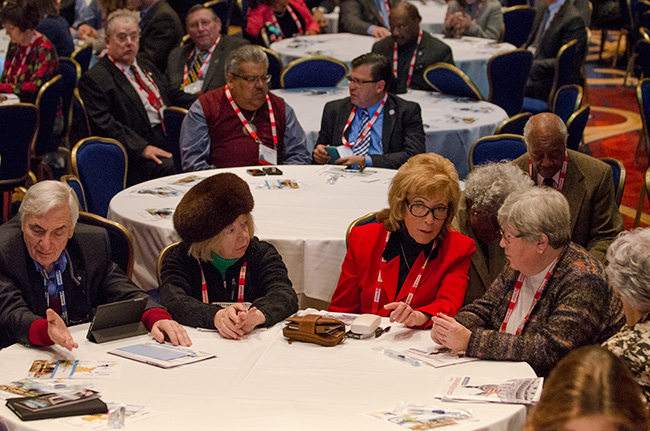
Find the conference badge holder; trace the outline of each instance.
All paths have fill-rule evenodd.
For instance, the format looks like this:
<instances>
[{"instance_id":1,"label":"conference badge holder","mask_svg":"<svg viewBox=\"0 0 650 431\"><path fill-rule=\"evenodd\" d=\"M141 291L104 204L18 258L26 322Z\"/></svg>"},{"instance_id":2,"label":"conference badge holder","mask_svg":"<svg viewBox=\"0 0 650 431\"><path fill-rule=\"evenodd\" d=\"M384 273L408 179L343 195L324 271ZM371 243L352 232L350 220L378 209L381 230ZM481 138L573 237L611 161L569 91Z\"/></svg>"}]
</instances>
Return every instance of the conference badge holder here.
<instances>
[{"instance_id":1,"label":"conference badge holder","mask_svg":"<svg viewBox=\"0 0 650 431\"><path fill-rule=\"evenodd\" d=\"M259 160L260 164L267 165L277 165L277 151L275 148L271 148L266 146L260 142L259 145Z\"/></svg>"},{"instance_id":2,"label":"conference badge holder","mask_svg":"<svg viewBox=\"0 0 650 431\"><path fill-rule=\"evenodd\" d=\"M288 339L289 343L296 341L310 342L324 346L334 346L339 344L345 340L346 336L346 331L345 324L339 320L324 317L320 315L312 314L302 316L296 316L285 319L283 327L283 335Z\"/></svg>"},{"instance_id":3,"label":"conference badge holder","mask_svg":"<svg viewBox=\"0 0 650 431\"><path fill-rule=\"evenodd\" d=\"M147 332L141 321L144 310L148 299L141 297L112 303L99 306L96 311L94 317L87 334L87 339L96 343L102 343L115 340L146 334Z\"/></svg>"}]
</instances>

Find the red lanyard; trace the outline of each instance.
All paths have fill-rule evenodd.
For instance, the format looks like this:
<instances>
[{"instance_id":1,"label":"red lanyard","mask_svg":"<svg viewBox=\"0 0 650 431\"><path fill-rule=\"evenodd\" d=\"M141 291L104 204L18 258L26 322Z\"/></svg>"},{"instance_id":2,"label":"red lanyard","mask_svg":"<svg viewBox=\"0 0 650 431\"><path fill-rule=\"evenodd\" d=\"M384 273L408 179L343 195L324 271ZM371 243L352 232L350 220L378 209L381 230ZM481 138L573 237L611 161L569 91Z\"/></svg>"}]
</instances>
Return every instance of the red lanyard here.
<instances>
[{"instance_id":1,"label":"red lanyard","mask_svg":"<svg viewBox=\"0 0 650 431\"><path fill-rule=\"evenodd\" d=\"M410 84L416 60L416 58L420 42L421 42L423 33L421 29L420 29L418 37L416 46L410 63L408 75L407 80L407 86ZM398 54L398 47L397 43L394 44L393 67L393 73L396 78L397 76Z\"/></svg>"},{"instance_id":2,"label":"red lanyard","mask_svg":"<svg viewBox=\"0 0 650 431\"><path fill-rule=\"evenodd\" d=\"M373 116L361 132L356 141L356 142L350 143L348 141L345 137L345 131L350 125L355 115L357 106L354 106L343 129L342 139L342 143L346 146L351 148L358 142L362 142L364 137L369 133L374 123L382 111L388 97L388 93L386 93L383 99L381 104L373 115Z\"/></svg>"},{"instance_id":3,"label":"red lanyard","mask_svg":"<svg viewBox=\"0 0 650 431\"><path fill-rule=\"evenodd\" d=\"M247 262L245 262L240 269L239 277L238 290L237 302L244 302L245 280L246 278ZM201 263L199 262L199 267L201 271L201 278L202 286L201 290L202 294L202 299L203 303L210 303L207 289L207 285Z\"/></svg>"},{"instance_id":4,"label":"red lanyard","mask_svg":"<svg viewBox=\"0 0 650 431\"><path fill-rule=\"evenodd\" d=\"M148 72L144 74L153 87L149 87L144 81L137 70L137 68L134 63L130 67L135 78L131 78L126 72L126 69L120 66L109 56L109 58L118 69L122 71L129 81L134 82L137 84L140 91L146 93L147 99L151 105L156 111L160 119L160 123L164 129L164 125L162 113L162 109L164 106L160 91Z\"/></svg>"},{"instance_id":5,"label":"red lanyard","mask_svg":"<svg viewBox=\"0 0 650 431\"><path fill-rule=\"evenodd\" d=\"M528 312L518 327L515 333L516 335L520 334L531 313L539 299L551 274L552 274L558 259L556 259L547 273L544 279L540 284L535 293L532 303ZM516 283L514 289L508 308L506 315L500 329L500 332L505 332L509 320L519 297L522 286L526 276L520 273Z\"/></svg>"},{"instance_id":6,"label":"red lanyard","mask_svg":"<svg viewBox=\"0 0 650 431\"><path fill-rule=\"evenodd\" d=\"M422 277L424 271L428 263L430 257L437 244L437 238L432 245L430 253L425 259L423 264L416 278L407 295L405 302L409 306L416 292ZM375 287L372 309L372 314L378 314L380 297L383 283L382 276L382 270L386 263L385 259L382 255L380 267ZM390 230L386 235L384 250L390 236ZM403 259L406 259L405 255Z\"/></svg>"},{"instance_id":7,"label":"red lanyard","mask_svg":"<svg viewBox=\"0 0 650 431\"><path fill-rule=\"evenodd\" d=\"M21 46L17 44L16 54L12 57L11 62L7 68L5 76L12 80L12 84L18 84L18 77L23 74L20 73L27 60L33 46L34 42L36 38L36 34L33 34L30 44L25 51L24 55L19 56L17 51ZM17 57L20 57L20 64L16 65L15 64ZM14 72L14 66L18 72L13 77L11 72Z\"/></svg>"},{"instance_id":8,"label":"red lanyard","mask_svg":"<svg viewBox=\"0 0 650 431\"><path fill-rule=\"evenodd\" d=\"M568 161L568 153L565 152L565 157L560 173L560 175L558 183L555 188L557 191L562 192L563 186L565 179ZM536 179L533 178L532 162L529 156L529 174L534 183L537 183Z\"/></svg>"},{"instance_id":9,"label":"red lanyard","mask_svg":"<svg viewBox=\"0 0 650 431\"><path fill-rule=\"evenodd\" d=\"M197 75L197 80L201 78L210 59L214 50L220 41L221 36L219 35L215 43L208 52L200 69ZM189 77L189 71L186 63L184 67L183 80L183 84L187 83L188 75ZM198 55L198 51L196 54L193 51L188 58L188 62L194 55Z\"/></svg>"},{"instance_id":10,"label":"red lanyard","mask_svg":"<svg viewBox=\"0 0 650 431\"><path fill-rule=\"evenodd\" d=\"M233 109L238 116L240 120L250 135L258 144L262 144L261 140L252 128L233 99L231 94L227 85L225 87L225 94ZM271 126L272 135L274 147L277 148L278 144L277 131L275 118L272 106L269 95L267 93L266 98L268 107Z\"/></svg>"},{"instance_id":11,"label":"red lanyard","mask_svg":"<svg viewBox=\"0 0 650 431\"><path fill-rule=\"evenodd\" d=\"M301 23L298 17L293 10L290 5L287 5L287 10L290 14L296 24L298 31L299 34L303 34L303 28ZM273 13L272 15L273 23L275 24L280 32L282 32L282 31L279 24L277 19Z\"/></svg>"}]
</instances>

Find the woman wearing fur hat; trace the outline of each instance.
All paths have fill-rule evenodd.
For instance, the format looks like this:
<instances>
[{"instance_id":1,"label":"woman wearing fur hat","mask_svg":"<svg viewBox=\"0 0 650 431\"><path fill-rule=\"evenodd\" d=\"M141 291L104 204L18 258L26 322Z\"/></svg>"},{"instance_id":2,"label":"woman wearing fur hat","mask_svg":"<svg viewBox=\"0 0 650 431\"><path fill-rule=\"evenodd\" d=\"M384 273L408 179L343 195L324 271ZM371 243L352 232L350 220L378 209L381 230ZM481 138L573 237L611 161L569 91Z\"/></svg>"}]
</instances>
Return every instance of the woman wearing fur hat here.
<instances>
[{"instance_id":1,"label":"woman wearing fur hat","mask_svg":"<svg viewBox=\"0 0 650 431\"><path fill-rule=\"evenodd\" d=\"M224 338L238 339L258 326L271 326L298 311L298 301L282 259L273 246L253 236L254 228L251 212L254 205L253 197L246 182L233 173L221 173L205 179L187 192L176 209L173 220L175 228L183 241L168 252L162 264L160 293L162 302L175 319L184 325L207 328L216 328ZM253 304L248 309L244 302Z\"/></svg>"}]
</instances>

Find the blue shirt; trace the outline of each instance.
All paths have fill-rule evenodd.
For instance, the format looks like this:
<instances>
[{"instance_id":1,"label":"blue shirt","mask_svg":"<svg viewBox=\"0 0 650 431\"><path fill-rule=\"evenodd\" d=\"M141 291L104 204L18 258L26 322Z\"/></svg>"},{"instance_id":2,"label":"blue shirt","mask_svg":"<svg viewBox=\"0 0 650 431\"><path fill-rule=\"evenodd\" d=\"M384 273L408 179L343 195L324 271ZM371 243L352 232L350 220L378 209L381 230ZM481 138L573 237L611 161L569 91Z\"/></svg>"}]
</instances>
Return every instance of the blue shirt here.
<instances>
[{"instance_id":1,"label":"blue shirt","mask_svg":"<svg viewBox=\"0 0 650 431\"><path fill-rule=\"evenodd\" d=\"M557 1L549 6L548 7L545 19L547 20L544 23L543 32L545 32L555 16L559 10L563 5L565 2L565 0L557 0Z\"/></svg>"},{"instance_id":2,"label":"blue shirt","mask_svg":"<svg viewBox=\"0 0 650 431\"><path fill-rule=\"evenodd\" d=\"M54 269L49 273L47 273L44 267L38 262L34 259L34 263L37 271L45 277L45 274L47 274L47 282L48 292L49 296L53 298L57 297L56 275ZM67 261L66 254L64 251L59 257L55 263L55 267L57 263L58 264L61 274L63 274L67 267Z\"/></svg>"},{"instance_id":3,"label":"blue shirt","mask_svg":"<svg viewBox=\"0 0 650 431\"><path fill-rule=\"evenodd\" d=\"M384 23L383 27L389 28L388 27L388 19L389 13L386 9L386 3L382 0L374 0L375 5L377 8L378 12L382 19ZM368 27L367 32L368 35L372 35L372 30L378 26L372 25Z\"/></svg>"},{"instance_id":4,"label":"blue shirt","mask_svg":"<svg viewBox=\"0 0 650 431\"><path fill-rule=\"evenodd\" d=\"M372 160L370 155L383 155L383 147L382 140L383 126L384 110L382 110L371 128L370 137L371 140L368 153L365 157L367 166L372 166ZM380 100L379 102L367 108L361 108L357 107L355 115L350 126L350 131L348 141L351 142L356 142L357 138L361 132L360 127L362 120L363 111L367 111L370 119L371 119L383 101Z\"/></svg>"}]
</instances>

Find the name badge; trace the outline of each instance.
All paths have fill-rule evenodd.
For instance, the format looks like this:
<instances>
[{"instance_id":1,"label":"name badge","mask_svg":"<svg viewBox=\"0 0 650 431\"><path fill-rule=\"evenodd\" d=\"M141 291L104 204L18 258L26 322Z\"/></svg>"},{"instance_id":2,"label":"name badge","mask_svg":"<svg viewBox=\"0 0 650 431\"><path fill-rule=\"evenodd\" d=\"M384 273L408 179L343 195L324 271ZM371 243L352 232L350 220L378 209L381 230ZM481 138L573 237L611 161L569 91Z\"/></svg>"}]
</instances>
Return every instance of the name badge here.
<instances>
[{"instance_id":1,"label":"name badge","mask_svg":"<svg viewBox=\"0 0 650 431\"><path fill-rule=\"evenodd\" d=\"M203 80L198 80L194 82L183 87L183 91L188 94L196 94L200 92L202 88L203 84Z\"/></svg>"},{"instance_id":2,"label":"name badge","mask_svg":"<svg viewBox=\"0 0 650 431\"><path fill-rule=\"evenodd\" d=\"M260 143L259 146L259 160L260 164L271 165L277 165L277 150L273 148L268 147Z\"/></svg>"}]
</instances>

